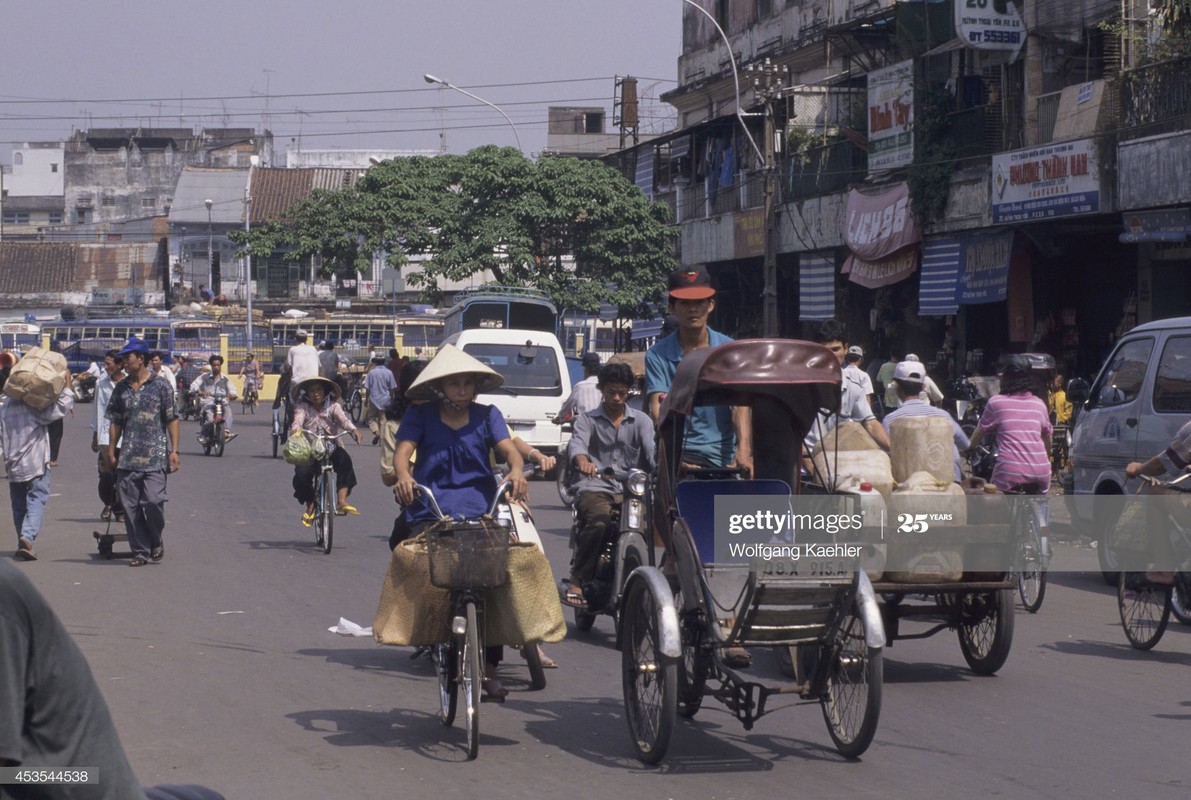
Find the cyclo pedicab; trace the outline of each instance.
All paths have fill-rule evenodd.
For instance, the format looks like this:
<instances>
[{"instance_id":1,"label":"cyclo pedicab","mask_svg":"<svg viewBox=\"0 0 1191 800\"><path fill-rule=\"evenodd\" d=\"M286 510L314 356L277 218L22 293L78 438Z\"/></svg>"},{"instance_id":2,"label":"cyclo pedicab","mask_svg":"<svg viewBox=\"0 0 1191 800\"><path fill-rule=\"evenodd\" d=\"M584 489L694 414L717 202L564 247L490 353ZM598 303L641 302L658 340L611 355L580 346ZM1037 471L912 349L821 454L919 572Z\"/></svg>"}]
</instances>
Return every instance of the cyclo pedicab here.
<instances>
[{"instance_id":1,"label":"cyclo pedicab","mask_svg":"<svg viewBox=\"0 0 1191 800\"><path fill-rule=\"evenodd\" d=\"M837 751L850 759L860 756L873 740L881 707L883 629L875 597L865 573L849 567L786 560L773 568L757 561L721 563L717 549L721 536L716 500L760 498L791 508L799 482L801 442L820 408L839 407L841 371L836 357L819 345L793 340L761 339L737 341L691 352L681 362L661 408L658 435L658 466L646 563L632 570L623 588L616 643L622 654L622 674L626 717L637 754L644 763L657 763L666 755L677 714L691 719L708 696L724 704L748 730L764 714L773 695L790 695L795 703L819 703ZM752 410L755 478L747 479L735 469L700 470L700 479L687 479L680 460L687 417L697 405L747 406ZM797 647L800 670L793 685L776 685L747 677L725 663L725 651L737 647Z\"/></svg>"}]
</instances>

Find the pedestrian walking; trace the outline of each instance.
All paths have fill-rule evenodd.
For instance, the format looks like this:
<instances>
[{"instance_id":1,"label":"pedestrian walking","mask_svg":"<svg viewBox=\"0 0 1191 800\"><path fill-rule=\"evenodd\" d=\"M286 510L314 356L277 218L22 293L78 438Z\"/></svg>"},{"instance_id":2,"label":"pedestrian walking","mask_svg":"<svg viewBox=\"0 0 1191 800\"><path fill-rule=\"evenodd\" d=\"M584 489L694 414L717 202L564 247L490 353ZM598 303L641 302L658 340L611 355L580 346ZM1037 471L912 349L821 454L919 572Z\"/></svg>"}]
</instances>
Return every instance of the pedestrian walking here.
<instances>
[{"instance_id":1,"label":"pedestrian walking","mask_svg":"<svg viewBox=\"0 0 1191 800\"><path fill-rule=\"evenodd\" d=\"M365 374L365 386L367 390L367 406L364 419L369 429L373 434L372 445L379 444L384 418L384 410L389 404L392 393L397 389L397 382L392 373L382 359L374 359L374 366Z\"/></svg>"},{"instance_id":2,"label":"pedestrian walking","mask_svg":"<svg viewBox=\"0 0 1191 800\"><path fill-rule=\"evenodd\" d=\"M163 378L152 373L148 365L150 351L147 345L136 337L131 337L120 353L125 359L125 367L128 377L116 386L108 407L109 428L108 462L116 467L118 492L126 513L125 526L133 556L129 566L140 567L151 561L160 561L164 555L162 534L165 526L164 505L167 500L166 485L167 472L176 472L180 466L179 441L179 424L171 390ZM116 444L120 445L117 458Z\"/></svg>"},{"instance_id":3,"label":"pedestrian walking","mask_svg":"<svg viewBox=\"0 0 1191 800\"><path fill-rule=\"evenodd\" d=\"M288 350L285 363L290 367L291 379L295 386L308 378L319 376L319 361L318 352L315 347L307 342L309 335L306 330L300 328L295 331L295 344Z\"/></svg>"},{"instance_id":4,"label":"pedestrian walking","mask_svg":"<svg viewBox=\"0 0 1191 800\"><path fill-rule=\"evenodd\" d=\"M0 436L8 478L14 526L18 539L15 559L28 561L36 560L33 545L38 535L50 493L51 469L49 426L56 421L61 421L73 407L74 395L68 370L65 384L54 403L43 410L35 409L6 395L0 401Z\"/></svg>"},{"instance_id":5,"label":"pedestrian walking","mask_svg":"<svg viewBox=\"0 0 1191 800\"><path fill-rule=\"evenodd\" d=\"M92 451L98 454L98 493L103 506L101 520L110 521L114 514L116 523L124 523L124 513L116 488L116 474L114 466L109 463L107 456L110 428L107 418L107 410L116 385L124 378L123 359L118 350L112 349L105 354L103 366L104 373L96 382L91 426L93 430L91 446Z\"/></svg>"}]
</instances>

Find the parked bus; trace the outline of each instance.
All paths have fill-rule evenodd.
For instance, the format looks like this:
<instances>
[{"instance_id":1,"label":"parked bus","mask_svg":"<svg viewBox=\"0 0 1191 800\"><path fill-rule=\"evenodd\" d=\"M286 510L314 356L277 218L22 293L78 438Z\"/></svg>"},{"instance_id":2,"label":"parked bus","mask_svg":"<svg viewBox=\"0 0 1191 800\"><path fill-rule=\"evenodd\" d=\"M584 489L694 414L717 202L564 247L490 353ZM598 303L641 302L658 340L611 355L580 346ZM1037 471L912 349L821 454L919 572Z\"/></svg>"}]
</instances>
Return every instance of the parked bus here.
<instances>
[{"instance_id":1,"label":"parked bus","mask_svg":"<svg viewBox=\"0 0 1191 800\"><path fill-rule=\"evenodd\" d=\"M122 348L133 335L144 341L151 350L173 353L184 352L193 358L206 359L212 354L220 351L221 323L211 320L154 318L118 318L114 319L92 319L80 321L55 321L41 324L42 337L48 337L51 349L62 353L66 358L70 369L75 372L85 370L91 361L100 360L107 350Z\"/></svg>"},{"instance_id":2,"label":"parked bus","mask_svg":"<svg viewBox=\"0 0 1191 800\"><path fill-rule=\"evenodd\" d=\"M0 350L22 350L28 346L40 345L41 341L40 328L38 324L23 322L1 322L0 327Z\"/></svg>"},{"instance_id":3,"label":"parked bus","mask_svg":"<svg viewBox=\"0 0 1191 800\"><path fill-rule=\"evenodd\" d=\"M444 323L444 336L450 336L463 330L484 328L532 330L557 333L558 312L545 293L537 290L517 287L486 286L458 293L455 297L455 303L446 313Z\"/></svg>"},{"instance_id":4,"label":"parked bus","mask_svg":"<svg viewBox=\"0 0 1191 800\"><path fill-rule=\"evenodd\" d=\"M275 372L284 364L287 352L294 343L294 332L303 328L309 335L308 343L316 346L325 341L332 342L337 353L358 365L365 365L372 352L387 358L389 349L396 348L396 335L401 334L403 342L398 352L412 359L419 347L427 358L433 356L442 337L443 319L432 314L413 314L403 313L396 317L367 315L333 314L325 318L307 318L272 317L267 322Z\"/></svg>"}]
</instances>

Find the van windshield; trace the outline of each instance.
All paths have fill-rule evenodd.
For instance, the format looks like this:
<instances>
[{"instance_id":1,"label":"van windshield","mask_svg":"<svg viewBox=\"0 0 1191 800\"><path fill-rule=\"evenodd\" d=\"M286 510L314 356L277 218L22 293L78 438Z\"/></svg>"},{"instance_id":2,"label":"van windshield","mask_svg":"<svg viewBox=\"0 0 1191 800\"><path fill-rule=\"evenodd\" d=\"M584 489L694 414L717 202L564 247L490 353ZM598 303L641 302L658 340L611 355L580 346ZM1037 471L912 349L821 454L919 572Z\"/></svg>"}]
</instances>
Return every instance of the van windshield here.
<instances>
[{"instance_id":1,"label":"van windshield","mask_svg":"<svg viewBox=\"0 0 1191 800\"><path fill-rule=\"evenodd\" d=\"M488 344L477 343L465 345L464 351L500 373L504 378L503 386L498 390L518 395L562 397L561 371L553 348L542 346L528 347L516 344Z\"/></svg>"}]
</instances>

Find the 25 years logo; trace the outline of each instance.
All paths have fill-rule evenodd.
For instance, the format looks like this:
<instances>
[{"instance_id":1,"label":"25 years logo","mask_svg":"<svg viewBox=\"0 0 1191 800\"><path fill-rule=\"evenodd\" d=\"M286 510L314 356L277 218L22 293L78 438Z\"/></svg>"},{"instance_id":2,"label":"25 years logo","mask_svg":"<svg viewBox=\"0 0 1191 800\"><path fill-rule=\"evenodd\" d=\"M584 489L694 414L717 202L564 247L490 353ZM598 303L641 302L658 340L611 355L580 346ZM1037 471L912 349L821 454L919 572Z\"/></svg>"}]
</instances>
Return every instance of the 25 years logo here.
<instances>
[{"instance_id":1,"label":"25 years logo","mask_svg":"<svg viewBox=\"0 0 1191 800\"><path fill-rule=\"evenodd\" d=\"M898 526L897 531L903 533L926 533L929 529L928 514L915 514L903 513L897 515Z\"/></svg>"}]
</instances>

